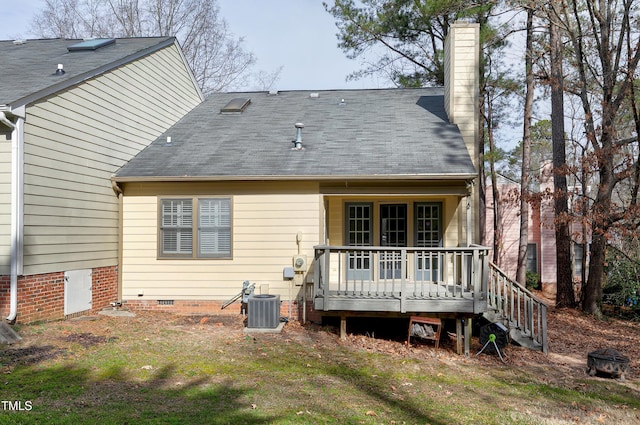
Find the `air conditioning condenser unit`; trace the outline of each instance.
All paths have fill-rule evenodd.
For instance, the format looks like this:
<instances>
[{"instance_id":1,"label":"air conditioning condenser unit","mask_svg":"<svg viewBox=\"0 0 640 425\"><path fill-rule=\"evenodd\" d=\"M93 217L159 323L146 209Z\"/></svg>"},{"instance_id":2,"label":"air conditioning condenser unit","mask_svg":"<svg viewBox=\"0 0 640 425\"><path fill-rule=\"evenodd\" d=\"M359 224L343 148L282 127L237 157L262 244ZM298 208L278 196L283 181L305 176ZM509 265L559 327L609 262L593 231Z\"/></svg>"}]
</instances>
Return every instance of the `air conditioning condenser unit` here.
<instances>
[{"instance_id":1,"label":"air conditioning condenser unit","mask_svg":"<svg viewBox=\"0 0 640 425\"><path fill-rule=\"evenodd\" d=\"M280 295L270 295L262 294L260 295L253 295L248 298L247 309L247 328L268 328L272 329L278 327L280 320Z\"/></svg>"}]
</instances>

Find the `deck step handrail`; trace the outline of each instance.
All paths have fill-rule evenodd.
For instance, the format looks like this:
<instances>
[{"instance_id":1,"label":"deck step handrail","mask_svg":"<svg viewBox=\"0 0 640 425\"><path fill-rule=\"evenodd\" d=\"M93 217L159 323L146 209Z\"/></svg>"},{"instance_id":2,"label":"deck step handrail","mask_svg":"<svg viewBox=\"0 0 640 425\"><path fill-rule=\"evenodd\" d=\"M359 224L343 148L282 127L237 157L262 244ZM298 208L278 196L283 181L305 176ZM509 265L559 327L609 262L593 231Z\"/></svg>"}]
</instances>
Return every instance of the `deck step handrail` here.
<instances>
[{"instance_id":1,"label":"deck step handrail","mask_svg":"<svg viewBox=\"0 0 640 425\"><path fill-rule=\"evenodd\" d=\"M514 280L508 277L506 273L493 263L489 263L488 305L488 309L496 315L496 319L502 321L512 330L519 332L519 336L531 340L534 346L547 354L548 350L547 329L547 307L546 303Z\"/></svg>"}]
</instances>

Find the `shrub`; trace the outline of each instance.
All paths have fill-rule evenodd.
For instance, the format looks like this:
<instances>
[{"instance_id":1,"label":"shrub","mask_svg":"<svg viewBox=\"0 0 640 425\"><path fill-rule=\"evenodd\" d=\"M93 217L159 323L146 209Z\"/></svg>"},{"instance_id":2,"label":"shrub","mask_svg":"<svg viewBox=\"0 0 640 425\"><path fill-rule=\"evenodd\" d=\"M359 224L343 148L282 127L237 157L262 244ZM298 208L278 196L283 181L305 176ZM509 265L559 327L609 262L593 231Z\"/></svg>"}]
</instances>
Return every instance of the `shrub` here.
<instances>
[{"instance_id":1,"label":"shrub","mask_svg":"<svg viewBox=\"0 0 640 425\"><path fill-rule=\"evenodd\" d=\"M606 279L603 286L603 302L617 306L626 306L636 308L640 308L639 304L640 286L640 264L625 257L617 255L609 255L606 270Z\"/></svg>"},{"instance_id":2,"label":"shrub","mask_svg":"<svg viewBox=\"0 0 640 425\"><path fill-rule=\"evenodd\" d=\"M526 288L530 290L536 290L540 289L540 275L537 273L529 271L527 271L526 274Z\"/></svg>"}]
</instances>

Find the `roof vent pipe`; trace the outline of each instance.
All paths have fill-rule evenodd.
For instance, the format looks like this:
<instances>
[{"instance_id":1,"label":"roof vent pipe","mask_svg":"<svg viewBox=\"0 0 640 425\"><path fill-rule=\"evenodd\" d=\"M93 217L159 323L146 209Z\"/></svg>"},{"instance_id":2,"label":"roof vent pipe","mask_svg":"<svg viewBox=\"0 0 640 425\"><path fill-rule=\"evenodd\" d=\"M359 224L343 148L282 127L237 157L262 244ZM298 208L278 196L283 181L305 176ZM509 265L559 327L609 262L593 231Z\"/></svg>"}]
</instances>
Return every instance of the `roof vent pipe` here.
<instances>
[{"instance_id":1,"label":"roof vent pipe","mask_svg":"<svg viewBox=\"0 0 640 425\"><path fill-rule=\"evenodd\" d=\"M302 144L302 127L303 129L305 124L297 122L299 123L295 123L295 128L297 129L296 134L296 140L292 141L295 150L301 150L303 149Z\"/></svg>"},{"instance_id":2,"label":"roof vent pipe","mask_svg":"<svg viewBox=\"0 0 640 425\"><path fill-rule=\"evenodd\" d=\"M55 70L55 75L59 76L60 75L64 75L65 73L63 64L58 64L56 71Z\"/></svg>"}]
</instances>

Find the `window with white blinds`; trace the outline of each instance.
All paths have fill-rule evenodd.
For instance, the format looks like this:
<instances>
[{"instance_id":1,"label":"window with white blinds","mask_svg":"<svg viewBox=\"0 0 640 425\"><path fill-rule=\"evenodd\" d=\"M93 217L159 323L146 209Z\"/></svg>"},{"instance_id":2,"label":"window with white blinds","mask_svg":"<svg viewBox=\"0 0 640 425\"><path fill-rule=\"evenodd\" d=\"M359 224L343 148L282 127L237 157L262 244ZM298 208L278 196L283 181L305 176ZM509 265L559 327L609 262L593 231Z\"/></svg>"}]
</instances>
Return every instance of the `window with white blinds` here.
<instances>
[{"instance_id":1,"label":"window with white blinds","mask_svg":"<svg viewBox=\"0 0 640 425\"><path fill-rule=\"evenodd\" d=\"M162 253L170 255L188 255L192 254L193 240L193 211L192 200L182 199L167 199L162 201L162 216L161 220L162 244Z\"/></svg>"},{"instance_id":2,"label":"window with white blinds","mask_svg":"<svg viewBox=\"0 0 640 425\"><path fill-rule=\"evenodd\" d=\"M231 248L231 208L229 199L202 199L198 201L199 209L198 241L199 239L198 250L199 256L230 256Z\"/></svg>"},{"instance_id":3,"label":"window with white blinds","mask_svg":"<svg viewBox=\"0 0 640 425\"><path fill-rule=\"evenodd\" d=\"M160 200L161 210L159 246L159 253L161 257L213 258L220 257L231 258L231 200L227 198L203 198L193 199L187 198L185 199L164 199ZM194 211L198 212L194 216Z\"/></svg>"}]
</instances>

